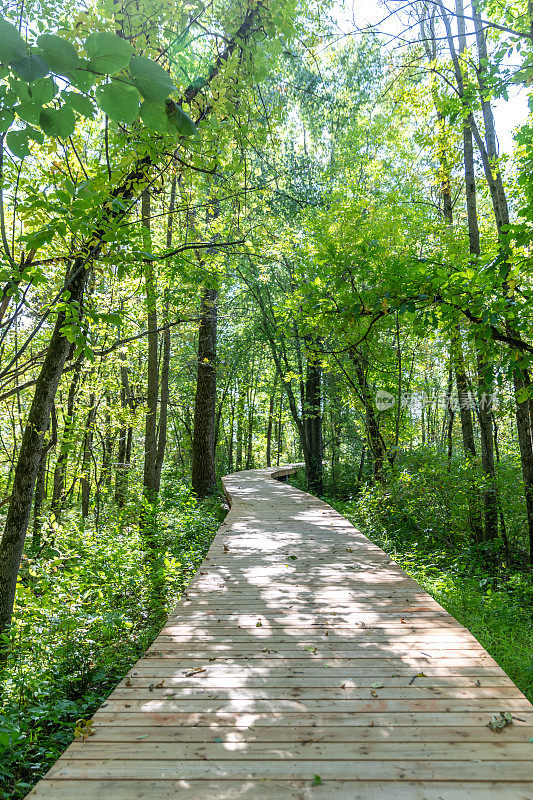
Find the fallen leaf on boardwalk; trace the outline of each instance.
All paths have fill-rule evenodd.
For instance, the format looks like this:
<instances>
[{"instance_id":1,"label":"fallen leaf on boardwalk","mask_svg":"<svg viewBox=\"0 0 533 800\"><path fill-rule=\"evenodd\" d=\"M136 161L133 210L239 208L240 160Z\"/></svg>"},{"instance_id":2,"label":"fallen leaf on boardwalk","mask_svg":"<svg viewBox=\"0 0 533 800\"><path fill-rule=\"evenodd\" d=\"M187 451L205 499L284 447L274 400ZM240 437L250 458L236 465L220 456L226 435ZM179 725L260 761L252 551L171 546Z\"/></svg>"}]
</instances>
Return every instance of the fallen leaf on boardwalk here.
<instances>
[{"instance_id":1,"label":"fallen leaf on boardwalk","mask_svg":"<svg viewBox=\"0 0 533 800\"><path fill-rule=\"evenodd\" d=\"M147 738L148 736L148 734L144 734L146 735L143 735L136 737L137 740L141 740Z\"/></svg>"},{"instance_id":2,"label":"fallen leaf on boardwalk","mask_svg":"<svg viewBox=\"0 0 533 800\"><path fill-rule=\"evenodd\" d=\"M206 671L205 668L201 667L197 667L186 671L183 674L187 677L191 677L204 672Z\"/></svg>"},{"instance_id":3,"label":"fallen leaf on boardwalk","mask_svg":"<svg viewBox=\"0 0 533 800\"><path fill-rule=\"evenodd\" d=\"M346 548L346 552L352 553L353 551L353 549L351 548Z\"/></svg>"},{"instance_id":4,"label":"fallen leaf on boardwalk","mask_svg":"<svg viewBox=\"0 0 533 800\"><path fill-rule=\"evenodd\" d=\"M293 555L291 555L287 557L291 560L297 560L297 557Z\"/></svg>"},{"instance_id":5,"label":"fallen leaf on boardwalk","mask_svg":"<svg viewBox=\"0 0 533 800\"><path fill-rule=\"evenodd\" d=\"M428 677L422 672L421 672L412 677L410 681L409 680L409 685L412 685L417 677Z\"/></svg>"},{"instance_id":6,"label":"fallen leaf on boardwalk","mask_svg":"<svg viewBox=\"0 0 533 800\"><path fill-rule=\"evenodd\" d=\"M81 738L84 742L88 736L94 735L95 732L91 729L94 723L93 720L78 719L75 724L75 728L74 733L75 738Z\"/></svg>"},{"instance_id":7,"label":"fallen leaf on boardwalk","mask_svg":"<svg viewBox=\"0 0 533 800\"><path fill-rule=\"evenodd\" d=\"M225 543L224 545L224 551L225 553L229 552L229 549Z\"/></svg>"},{"instance_id":8,"label":"fallen leaf on boardwalk","mask_svg":"<svg viewBox=\"0 0 533 800\"><path fill-rule=\"evenodd\" d=\"M488 727L495 732L500 732L506 727L513 724L513 720L512 715L508 712L499 712L493 715L490 720L487 724L487 728Z\"/></svg>"},{"instance_id":9,"label":"fallen leaf on boardwalk","mask_svg":"<svg viewBox=\"0 0 533 800\"><path fill-rule=\"evenodd\" d=\"M149 685L149 688L148 686L150 692L153 692L154 690L154 685L153 683Z\"/></svg>"},{"instance_id":10,"label":"fallen leaf on boardwalk","mask_svg":"<svg viewBox=\"0 0 533 800\"><path fill-rule=\"evenodd\" d=\"M375 689L371 689L370 693L373 698L378 698L378 695Z\"/></svg>"},{"instance_id":11,"label":"fallen leaf on boardwalk","mask_svg":"<svg viewBox=\"0 0 533 800\"><path fill-rule=\"evenodd\" d=\"M376 682L371 685L371 688L374 689L384 688L384 684L381 682Z\"/></svg>"},{"instance_id":12,"label":"fallen leaf on boardwalk","mask_svg":"<svg viewBox=\"0 0 533 800\"><path fill-rule=\"evenodd\" d=\"M481 687L481 684L479 679L475 681L475 686L477 687Z\"/></svg>"},{"instance_id":13,"label":"fallen leaf on boardwalk","mask_svg":"<svg viewBox=\"0 0 533 800\"><path fill-rule=\"evenodd\" d=\"M262 623L263 622L259 621L256 623L256 627L262 627Z\"/></svg>"},{"instance_id":14,"label":"fallen leaf on boardwalk","mask_svg":"<svg viewBox=\"0 0 533 800\"><path fill-rule=\"evenodd\" d=\"M326 664L324 665L324 669L326 669L330 668L330 665Z\"/></svg>"},{"instance_id":15,"label":"fallen leaf on boardwalk","mask_svg":"<svg viewBox=\"0 0 533 800\"><path fill-rule=\"evenodd\" d=\"M318 653L317 652L317 650L316 646L307 646L305 649L305 650L313 653L314 654Z\"/></svg>"},{"instance_id":16,"label":"fallen leaf on boardwalk","mask_svg":"<svg viewBox=\"0 0 533 800\"><path fill-rule=\"evenodd\" d=\"M127 687L131 687L133 685L131 679L129 678L127 678L125 682L125 684Z\"/></svg>"},{"instance_id":17,"label":"fallen leaf on boardwalk","mask_svg":"<svg viewBox=\"0 0 533 800\"><path fill-rule=\"evenodd\" d=\"M215 737L214 740L215 743L222 743L223 741L223 739L219 737Z\"/></svg>"},{"instance_id":18,"label":"fallen leaf on boardwalk","mask_svg":"<svg viewBox=\"0 0 533 800\"><path fill-rule=\"evenodd\" d=\"M406 619L401 618L400 621L403 624L407 624L405 620Z\"/></svg>"},{"instance_id":19,"label":"fallen leaf on boardwalk","mask_svg":"<svg viewBox=\"0 0 533 800\"><path fill-rule=\"evenodd\" d=\"M321 776L317 775L315 775L312 782L312 785L320 785L322 784L322 780Z\"/></svg>"}]
</instances>

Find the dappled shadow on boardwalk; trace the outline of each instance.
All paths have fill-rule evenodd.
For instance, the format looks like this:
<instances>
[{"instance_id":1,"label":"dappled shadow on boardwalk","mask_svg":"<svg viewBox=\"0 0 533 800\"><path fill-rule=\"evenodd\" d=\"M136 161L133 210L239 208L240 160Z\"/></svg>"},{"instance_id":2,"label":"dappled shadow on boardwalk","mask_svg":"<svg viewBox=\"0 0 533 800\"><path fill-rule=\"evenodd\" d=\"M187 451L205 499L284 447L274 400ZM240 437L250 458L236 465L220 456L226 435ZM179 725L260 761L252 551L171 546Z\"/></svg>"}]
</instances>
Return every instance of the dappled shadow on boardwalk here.
<instances>
[{"instance_id":1,"label":"dappled shadow on boardwalk","mask_svg":"<svg viewBox=\"0 0 533 800\"><path fill-rule=\"evenodd\" d=\"M224 480L233 506L197 575L153 645L95 715L94 735L84 743L74 743L35 791L35 798L128 798L184 798L190 800L276 800L316 798L322 800L458 800L491 798L525 800L533 795L530 761L533 714L529 703L474 638L380 550L325 503L271 478L272 470L257 470L230 476ZM486 724L497 712L511 713L513 724L497 735Z\"/></svg>"}]
</instances>

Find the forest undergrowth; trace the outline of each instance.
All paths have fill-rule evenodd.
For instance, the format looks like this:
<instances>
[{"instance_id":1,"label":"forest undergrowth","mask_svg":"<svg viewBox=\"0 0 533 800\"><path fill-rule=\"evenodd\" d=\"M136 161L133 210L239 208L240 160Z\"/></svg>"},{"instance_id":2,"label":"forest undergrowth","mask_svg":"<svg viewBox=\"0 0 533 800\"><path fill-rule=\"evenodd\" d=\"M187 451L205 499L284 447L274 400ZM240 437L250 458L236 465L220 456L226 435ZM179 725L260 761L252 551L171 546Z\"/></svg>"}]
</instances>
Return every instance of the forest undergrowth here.
<instances>
[{"instance_id":1,"label":"forest undergrowth","mask_svg":"<svg viewBox=\"0 0 533 800\"><path fill-rule=\"evenodd\" d=\"M9 662L4 669L2 702L0 713L0 800L17 800L25 796L37 779L42 776L76 735L87 734L91 716L159 632L166 617L202 561L225 514L220 498L197 502L188 486L172 475L167 476L160 498L157 521L144 536L139 533L137 502L119 512L112 505L97 527L93 523L82 526L79 514L65 513L61 526L50 527L39 555L31 554L31 540L19 577Z\"/></svg>"},{"instance_id":2,"label":"forest undergrowth","mask_svg":"<svg viewBox=\"0 0 533 800\"><path fill-rule=\"evenodd\" d=\"M464 462L457 460L448 468L445 458L429 448L420 448L404 456L386 485L367 483L358 488L354 486L354 469L346 467L338 472L333 484L331 473L326 474L324 499L387 553L438 602L474 635L529 699L533 701L533 584L526 554L523 509L514 489L520 480L519 465L510 460L502 463L500 495L505 509L510 558L501 539L480 544L474 543L468 530L466 494L461 491L464 481ZM291 482L303 486L305 478L300 472Z\"/></svg>"}]
</instances>

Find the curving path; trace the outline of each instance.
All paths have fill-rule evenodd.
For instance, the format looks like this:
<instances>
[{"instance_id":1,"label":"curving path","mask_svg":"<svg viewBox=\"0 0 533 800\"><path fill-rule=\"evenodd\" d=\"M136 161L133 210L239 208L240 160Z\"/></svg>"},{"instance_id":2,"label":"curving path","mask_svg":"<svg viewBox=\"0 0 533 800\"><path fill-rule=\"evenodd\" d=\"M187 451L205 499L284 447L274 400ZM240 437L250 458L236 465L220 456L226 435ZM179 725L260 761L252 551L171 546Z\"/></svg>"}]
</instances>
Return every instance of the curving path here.
<instances>
[{"instance_id":1,"label":"curving path","mask_svg":"<svg viewBox=\"0 0 533 800\"><path fill-rule=\"evenodd\" d=\"M29 796L39 800L278 800L533 800L533 708L477 640L378 548L323 501L271 479L295 468L252 470L225 477L224 484L232 506L202 566L157 639L94 716L94 737L73 743ZM511 712L514 724L497 734L485 726L493 713Z\"/></svg>"}]
</instances>

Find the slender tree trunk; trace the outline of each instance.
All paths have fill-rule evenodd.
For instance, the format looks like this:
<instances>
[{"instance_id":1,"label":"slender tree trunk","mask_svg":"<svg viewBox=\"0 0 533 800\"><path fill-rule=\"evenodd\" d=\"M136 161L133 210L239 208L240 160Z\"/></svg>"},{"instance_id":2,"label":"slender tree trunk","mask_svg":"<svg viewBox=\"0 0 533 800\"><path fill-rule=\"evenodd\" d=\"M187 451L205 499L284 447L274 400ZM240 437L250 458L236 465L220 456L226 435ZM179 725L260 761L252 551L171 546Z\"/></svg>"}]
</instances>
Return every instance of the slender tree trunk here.
<instances>
[{"instance_id":1,"label":"slender tree trunk","mask_svg":"<svg viewBox=\"0 0 533 800\"><path fill-rule=\"evenodd\" d=\"M216 392L216 380L217 290L208 288L204 290L201 303L201 317L199 334L197 380L195 401L192 464L192 482L193 488L198 497L203 498L216 493L215 452Z\"/></svg>"},{"instance_id":2,"label":"slender tree trunk","mask_svg":"<svg viewBox=\"0 0 533 800\"><path fill-rule=\"evenodd\" d=\"M350 350L350 356L354 365L360 393L365 413L365 422L370 452L373 460L373 471L375 480L381 483L386 483L386 478L385 470L388 457L387 450L379 430L379 426L374 407L372 394L366 378L364 358L354 350Z\"/></svg>"},{"instance_id":3,"label":"slender tree trunk","mask_svg":"<svg viewBox=\"0 0 533 800\"><path fill-rule=\"evenodd\" d=\"M484 529L485 539L489 540L496 539L498 535L498 510L493 440L492 422L490 406L490 398L485 379L485 365L479 351L477 356L478 384L480 388L479 409L479 417L482 466L485 480L484 495Z\"/></svg>"},{"instance_id":4,"label":"slender tree trunk","mask_svg":"<svg viewBox=\"0 0 533 800\"><path fill-rule=\"evenodd\" d=\"M240 471L242 469L243 457L243 434L244 412L244 397L239 388L238 388L237 411L236 447L236 471Z\"/></svg>"},{"instance_id":5,"label":"slender tree trunk","mask_svg":"<svg viewBox=\"0 0 533 800\"><path fill-rule=\"evenodd\" d=\"M123 420L119 432L116 470L115 481L115 501L118 507L122 508L125 502L127 483L129 460L127 456L128 427ZM127 369L123 364L120 371L121 373L121 389L120 393L121 405L121 412L123 416L126 414L130 401L130 393Z\"/></svg>"},{"instance_id":6,"label":"slender tree trunk","mask_svg":"<svg viewBox=\"0 0 533 800\"><path fill-rule=\"evenodd\" d=\"M307 481L311 491L321 494L323 490L323 445L322 422L321 387L321 367L314 352L308 351L307 358L305 389L304 425L307 442L307 452L306 465Z\"/></svg>"},{"instance_id":7,"label":"slender tree trunk","mask_svg":"<svg viewBox=\"0 0 533 800\"><path fill-rule=\"evenodd\" d=\"M169 390L169 380L171 348L170 329L167 327L163 332L163 345L161 371L160 415L159 415L157 456L155 474L155 492L159 492L167 440L168 416Z\"/></svg>"},{"instance_id":8,"label":"slender tree trunk","mask_svg":"<svg viewBox=\"0 0 533 800\"><path fill-rule=\"evenodd\" d=\"M86 519L89 514L92 464L92 448L94 432L94 426L96 414L96 401L94 393L91 393L89 401L89 409L86 422L84 437L81 482L82 518Z\"/></svg>"},{"instance_id":9,"label":"slender tree trunk","mask_svg":"<svg viewBox=\"0 0 533 800\"><path fill-rule=\"evenodd\" d=\"M472 401L464 361L459 330L452 340L452 355L458 398L464 454L471 469L475 468L477 458L472 413ZM470 527L477 543L483 540L483 528L480 516L480 508L481 504L475 475L472 475L470 488L468 493L469 515Z\"/></svg>"},{"instance_id":10,"label":"slender tree trunk","mask_svg":"<svg viewBox=\"0 0 533 800\"><path fill-rule=\"evenodd\" d=\"M266 463L267 467L271 467L272 436L274 422L275 406L275 398L277 378L277 374L276 373L269 401L269 408L267 421L266 440Z\"/></svg>"},{"instance_id":11,"label":"slender tree trunk","mask_svg":"<svg viewBox=\"0 0 533 800\"><path fill-rule=\"evenodd\" d=\"M164 306L165 310L165 322L167 326L162 333L163 343L161 373L160 408L157 454L155 469L155 492L159 492L167 440L169 391L169 382L171 347L170 329L168 325L169 321L169 310L170 300L168 287L165 291ZM172 178L167 223L166 247L170 250L173 240L173 216L175 208L177 181L175 172Z\"/></svg>"},{"instance_id":12,"label":"slender tree trunk","mask_svg":"<svg viewBox=\"0 0 533 800\"><path fill-rule=\"evenodd\" d=\"M147 314L148 320L147 353L147 409L145 423L144 461L143 484L143 497L146 505L141 514L141 529L145 529L149 524L150 510L155 502L157 494L156 481L157 435L157 411L159 388L158 348L157 317L157 299L155 270L152 261L146 261L144 267ZM150 224L151 204L149 191L145 190L142 195L142 222L144 246L146 250L150 250L151 246Z\"/></svg>"},{"instance_id":13,"label":"slender tree trunk","mask_svg":"<svg viewBox=\"0 0 533 800\"><path fill-rule=\"evenodd\" d=\"M51 512L54 516L56 521L59 521L65 497L65 483L67 471L68 459L72 446L72 442L74 430L74 410L75 398L80 378L83 356L79 357L69 387L66 412L60 450L54 471L51 507Z\"/></svg>"}]
</instances>

